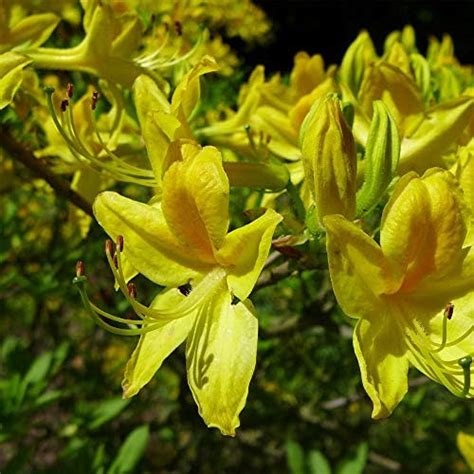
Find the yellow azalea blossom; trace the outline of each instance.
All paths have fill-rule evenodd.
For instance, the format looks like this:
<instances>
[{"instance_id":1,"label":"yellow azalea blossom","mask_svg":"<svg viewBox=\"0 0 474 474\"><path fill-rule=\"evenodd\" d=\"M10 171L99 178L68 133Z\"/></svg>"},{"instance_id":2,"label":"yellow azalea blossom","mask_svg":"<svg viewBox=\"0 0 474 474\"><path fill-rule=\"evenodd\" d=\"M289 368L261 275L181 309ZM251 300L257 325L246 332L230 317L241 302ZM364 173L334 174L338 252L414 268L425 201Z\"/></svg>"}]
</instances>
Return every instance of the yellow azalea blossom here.
<instances>
[{"instance_id":1,"label":"yellow azalea blossom","mask_svg":"<svg viewBox=\"0 0 474 474\"><path fill-rule=\"evenodd\" d=\"M410 363L458 396L473 397L474 389L471 379L471 366L474 343L473 293L474 277L474 253L465 243L468 222L467 210L459 186L451 172L439 169L431 169L421 178L412 172L400 179L383 213L379 245L356 225L341 216L336 215L326 216L324 222L327 233L327 249L331 279L338 303L346 314L358 319L353 337L354 349L359 363L364 387L373 403L373 418L381 418L389 416L408 390L407 375Z\"/></svg>"},{"instance_id":2,"label":"yellow azalea blossom","mask_svg":"<svg viewBox=\"0 0 474 474\"><path fill-rule=\"evenodd\" d=\"M442 158L462 137L463 132L471 121L474 113L474 99L463 96L426 108L423 102L422 93L417 86L414 80L397 67L384 61L379 61L371 65L366 69L357 101L353 102L355 106L354 133L359 143L365 143L368 132L369 119L373 113L373 104L375 100L382 100L395 120L400 134L401 142L400 159L398 173L403 174L411 170L422 172L430 167L443 165Z\"/></svg>"},{"instance_id":3,"label":"yellow azalea blossom","mask_svg":"<svg viewBox=\"0 0 474 474\"><path fill-rule=\"evenodd\" d=\"M231 112L225 120L213 123L209 126L198 130L198 134L208 139L215 144L229 148L247 156L264 155L262 148L283 160L296 161L302 158L298 143L299 130L305 116L315 101L329 92L337 92L337 87L330 70L324 71L324 61L320 55L310 56L306 53L300 52L295 55L293 68L290 75L289 85L285 84L278 74L266 81L263 66L257 66L240 92L237 111Z\"/></svg>"},{"instance_id":4,"label":"yellow azalea blossom","mask_svg":"<svg viewBox=\"0 0 474 474\"><path fill-rule=\"evenodd\" d=\"M474 470L474 436L463 432L459 432L457 436L457 445L460 452L471 470Z\"/></svg>"},{"instance_id":5,"label":"yellow azalea blossom","mask_svg":"<svg viewBox=\"0 0 474 474\"><path fill-rule=\"evenodd\" d=\"M251 303L247 299L257 280L268 254L273 233L281 217L271 209L249 224L228 233L229 182L222 166L222 156L216 148L188 144L182 146L181 158L173 163L163 177L163 193L161 203L152 205L143 204L110 192L100 194L94 204L95 217L114 240L124 239L123 255L135 270L159 285L167 287L148 308L129 298L134 309L141 318L142 329L124 329L122 333L141 334L140 340L126 368L123 385L125 398L133 396L149 381L167 356L186 339L187 379L201 415L208 426L219 428L223 434L234 435L239 423L238 416L244 405L255 364L257 340L257 323ZM127 292L121 262L118 258L118 270L113 267L118 282L123 292ZM233 303L231 297L235 297L241 302ZM101 311L100 316L107 318L107 314Z\"/></svg>"}]
</instances>

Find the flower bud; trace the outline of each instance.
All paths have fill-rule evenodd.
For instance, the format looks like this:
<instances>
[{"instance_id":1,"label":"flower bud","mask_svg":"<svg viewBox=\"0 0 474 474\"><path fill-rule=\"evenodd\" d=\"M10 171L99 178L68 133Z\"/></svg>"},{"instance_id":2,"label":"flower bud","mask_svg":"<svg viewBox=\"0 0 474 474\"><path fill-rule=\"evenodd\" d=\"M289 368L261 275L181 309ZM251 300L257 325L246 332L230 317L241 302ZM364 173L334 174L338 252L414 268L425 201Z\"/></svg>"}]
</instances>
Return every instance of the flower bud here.
<instances>
[{"instance_id":1,"label":"flower bud","mask_svg":"<svg viewBox=\"0 0 474 474\"><path fill-rule=\"evenodd\" d=\"M389 113L387 108L382 101L375 101L373 105L374 112L367 141L364 160L365 167L364 180L362 187L357 194L357 216L362 215L369 211L378 203L385 192L392 179L397 169L400 153L400 141L396 125L394 120Z\"/></svg>"},{"instance_id":2,"label":"flower bud","mask_svg":"<svg viewBox=\"0 0 474 474\"><path fill-rule=\"evenodd\" d=\"M362 31L353 43L348 48L342 60L339 70L339 76L340 80L347 84L353 93L357 95L366 67L372 61L376 60L377 57L374 46L370 37L366 31Z\"/></svg>"},{"instance_id":3,"label":"flower bud","mask_svg":"<svg viewBox=\"0 0 474 474\"><path fill-rule=\"evenodd\" d=\"M355 210L356 178L356 153L353 135L344 117L341 107L341 101L333 94L329 94L313 105L302 126L300 139L306 182L314 200L318 219L321 226L323 217L329 214L341 214L350 220L354 218Z\"/></svg>"}]
</instances>

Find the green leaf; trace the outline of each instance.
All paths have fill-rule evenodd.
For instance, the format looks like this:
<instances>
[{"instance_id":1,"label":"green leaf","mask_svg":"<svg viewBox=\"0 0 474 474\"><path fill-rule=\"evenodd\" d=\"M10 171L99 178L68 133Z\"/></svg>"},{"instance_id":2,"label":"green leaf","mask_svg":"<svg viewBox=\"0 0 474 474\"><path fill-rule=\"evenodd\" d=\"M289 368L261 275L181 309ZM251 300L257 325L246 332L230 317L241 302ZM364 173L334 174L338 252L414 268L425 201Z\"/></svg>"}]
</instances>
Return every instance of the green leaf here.
<instances>
[{"instance_id":1,"label":"green leaf","mask_svg":"<svg viewBox=\"0 0 474 474\"><path fill-rule=\"evenodd\" d=\"M93 430L98 428L118 415L130 402L130 400L116 397L105 401L96 406L92 413L92 420L88 427Z\"/></svg>"},{"instance_id":2,"label":"green leaf","mask_svg":"<svg viewBox=\"0 0 474 474\"><path fill-rule=\"evenodd\" d=\"M107 473L110 474L127 474L135 472L135 468L143 455L149 440L149 425L142 425L131 432L120 448L118 453Z\"/></svg>"},{"instance_id":3,"label":"green leaf","mask_svg":"<svg viewBox=\"0 0 474 474\"><path fill-rule=\"evenodd\" d=\"M23 383L26 385L30 384L34 385L44 380L48 373L52 363L53 355L50 351L42 354L36 358L23 379Z\"/></svg>"},{"instance_id":4,"label":"green leaf","mask_svg":"<svg viewBox=\"0 0 474 474\"><path fill-rule=\"evenodd\" d=\"M311 450L309 454L308 461L310 472L312 474L331 474L331 468L329 462L322 452L315 450Z\"/></svg>"},{"instance_id":5,"label":"green leaf","mask_svg":"<svg viewBox=\"0 0 474 474\"><path fill-rule=\"evenodd\" d=\"M362 474L367 462L368 450L368 443L361 443L357 448L355 457L351 459L343 460L338 466L336 470L336 474Z\"/></svg>"},{"instance_id":6,"label":"green leaf","mask_svg":"<svg viewBox=\"0 0 474 474\"><path fill-rule=\"evenodd\" d=\"M292 440L288 440L286 445L287 457L287 461L289 469L292 474L305 474L305 465L304 452L300 444Z\"/></svg>"}]
</instances>

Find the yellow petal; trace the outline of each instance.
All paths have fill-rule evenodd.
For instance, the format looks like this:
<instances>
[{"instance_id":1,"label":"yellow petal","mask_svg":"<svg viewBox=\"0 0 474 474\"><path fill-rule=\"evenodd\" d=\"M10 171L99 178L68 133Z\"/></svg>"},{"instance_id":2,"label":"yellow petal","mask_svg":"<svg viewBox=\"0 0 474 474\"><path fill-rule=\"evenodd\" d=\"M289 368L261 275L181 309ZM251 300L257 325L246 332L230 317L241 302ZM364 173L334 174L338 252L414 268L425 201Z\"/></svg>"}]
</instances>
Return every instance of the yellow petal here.
<instances>
[{"instance_id":1,"label":"yellow petal","mask_svg":"<svg viewBox=\"0 0 474 474\"><path fill-rule=\"evenodd\" d=\"M390 271L388 262L377 243L352 223L340 215L331 215L324 218L324 225L327 233L326 240L330 274L333 288L339 305L347 315L358 318L370 316L378 311L379 295L386 293L392 293L397 290L400 282L395 280Z\"/></svg>"},{"instance_id":2,"label":"yellow petal","mask_svg":"<svg viewBox=\"0 0 474 474\"><path fill-rule=\"evenodd\" d=\"M474 116L474 98L468 97L462 97L436 106L426 112L426 116L417 129L404 138L401 144L401 150L399 168L399 173L402 174L409 170L423 171L439 162L441 156L449 147L455 143Z\"/></svg>"},{"instance_id":3,"label":"yellow petal","mask_svg":"<svg viewBox=\"0 0 474 474\"><path fill-rule=\"evenodd\" d=\"M463 432L459 432L457 436L457 444L458 448L468 465L471 470L474 470L474 436Z\"/></svg>"},{"instance_id":4,"label":"yellow petal","mask_svg":"<svg viewBox=\"0 0 474 474\"><path fill-rule=\"evenodd\" d=\"M223 287L221 292L201 311L187 340L186 354L188 382L202 417L208 426L219 428L222 434L234 436L236 428L240 425L239 414L245 405L249 385L256 363L258 323L250 302L231 305L231 294Z\"/></svg>"},{"instance_id":5,"label":"yellow petal","mask_svg":"<svg viewBox=\"0 0 474 474\"><path fill-rule=\"evenodd\" d=\"M380 62L369 67L366 72L361 87L359 100L363 110L368 116L372 115L372 105L375 100L382 100L388 108L400 129L400 134L404 136L404 121L408 117L422 113L424 108L421 95L414 81L396 67L384 62Z\"/></svg>"},{"instance_id":6,"label":"yellow petal","mask_svg":"<svg viewBox=\"0 0 474 474\"><path fill-rule=\"evenodd\" d=\"M31 62L29 59L19 54L12 52L8 52L0 55L0 110L2 109L11 103L17 90L21 84L23 77L23 68Z\"/></svg>"},{"instance_id":7,"label":"yellow petal","mask_svg":"<svg viewBox=\"0 0 474 474\"><path fill-rule=\"evenodd\" d=\"M161 366L163 362L187 337L193 325L196 315L197 310L183 317L164 322L162 326L141 336L139 341L128 362L125 369L122 385L124 398L130 398L139 392L143 386L147 384ZM173 289L164 292L157 296L151 305L152 309L168 308L176 305L185 298L177 289Z\"/></svg>"},{"instance_id":8,"label":"yellow petal","mask_svg":"<svg viewBox=\"0 0 474 474\"><path fill-rule=\"evenodd\" d=\"M198 252L203 261L214 262L214 250L221 246L228 229L228 216L229 182L222 166L222 158L220 153L215 147L204 147L195 157L190 157L184 161L173 163L167 171L163 180L163 194L162 205L163 213L171 230L182 243Z\"/></svg>"},{"instance_id":9,"label":"yellow petal","mask_svg":"<svg viewBox=\"0 0 474 474\"><path fill-rule=\"evenodd\" d=\"M242 301L246 299L252 290L260 274L269 252L273 234L276 227L283 218L272 209L268 209L265 214L254 221L229 233L226 237L223 245L218 253L218 259L221 264L228 267L227 274L227 282L233 293Z\"/></svg>"},{"instance_id":10,"label":"yellow petal","mask_svg":"<svg viewBox=\"0 0 474 474\"><path fill-rule=\"evenodd\" d=\"M463 257L462 247L466 236L465 214L459 188L452 174L443 170L434 170L425 174L424 178L403 179L397 186L384 212L381 234L381 245L386 256L398 264L400 269L405 275L403 290L407 291L415 287L422 279L434 274L437 279L448 274L458 265Z\"/></svg>"},{"instance_id":11,"label":"yellow petal","mask_svg":"<svg viewBox=\"0 0 474 474\"><path fill-rule=\"evenodd\" d=\"M338 88L336 81L333 77L328 77L325 81L318 85L314 90L300 98L296 104L290 111L288 117L295 130L299 130L305 118L309 112L312 106L317 100L330 93L337 92Z\"/></svg>"},{"instance_id":12,"label":"yellow petal","mask_svg":"<svg viewBox=\"0 0 474 474\"><path fill-rule=\"evenodd\" d=\"M355 353L358 360L364 388L373 403L372 417L377 419L389 416L398 404L402 400L408 389L408 371L409 365L402 334L398 330L393 318L396 318L396 314L391 314L380 307L377 317L370 320L362 319L358 322L355 329L353 341Z\"/></svg>"},{"instance_id":13,"label":"yellow petal","mask_svg":"<svg viewBox=\"0 0 474 474\"><path fill-rule=\"evenodd\" d=\"M474 296L470 293L457 298L445 288L445 291L429 293L421 296L416 292L398 295L395 302L396 308L395 316L399 324L403 324L408 351L407 355L411 364L433 380L443 385L455 395L461 397L474 397L474 387L471 376L470 385L464 393L465 379L464 372L458 362L462 358L472 354L472 349L474 342L474 332L472 322L472 312L474 308ZM449 321L444 313L447 303L452 303L454 308L452 316ZM470 372L472 376L472 366Z\"/></svg>"},{"instance_id":14,"label":"yellow petal","mask_svg":"<svg viewBox=\"0 0 474 474\"><path fill-rule=\"evenodd\" d=\"M196 276L197 272L209 270L209 266L200 260L198 252L192 248L183 247L171 233L160 208L137 202L112 192L100 193L94 203L94 213L98 222L114 240L120 235L124 236L125 244L125 255L135 269L151 280L163 286L180 286Z\"/></svg>"},{"instance_id":15,"label":"yellow petal","mask_svg":"<svg viewBox=\"0 0 474 474\"><path fill-rule=\"evenodd\" d=\"M39 46L46 41L56 27L60 20L58 16L52 13L44 13L42 14L32 15L22 19L10 30L9 39L14 45L18 45L22 43L27 43L29 47Z\"/></svg>"},{"instance_id":16,"label":"yellow petal","mask_svg":"<svg viewBox=\"0 0 474 474\"><path fill-rule=\"evenodd\" d=\"M212 57L208 56L204 56L183 79L179 84L174 93L172 99L172 110L182 122L186 121L193 111L198 103L200 96L200 76L218 70L218 65Z\"/></svg>"},{"instance_id":17,"label":"yellow petal","mask_svg":"<svg viewBox=\"0 0 474 474\"><path fill-rule=\"evenodd\" d=\"M324 78L324 61L321 55L310 56L305 52L298 52L294 58L294 66L290 76L290 86L295 89L297 96L301 96L307 94L320 84Z\"/></svg>"}]
</instances>

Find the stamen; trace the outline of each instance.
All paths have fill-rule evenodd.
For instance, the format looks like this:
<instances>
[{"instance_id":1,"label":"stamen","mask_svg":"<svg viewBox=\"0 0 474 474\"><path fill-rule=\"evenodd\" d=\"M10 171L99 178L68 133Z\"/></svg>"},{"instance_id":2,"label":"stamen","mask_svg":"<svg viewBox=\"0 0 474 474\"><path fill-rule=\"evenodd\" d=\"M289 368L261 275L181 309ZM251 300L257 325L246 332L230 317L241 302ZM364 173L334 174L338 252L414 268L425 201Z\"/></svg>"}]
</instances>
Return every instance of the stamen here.
<instances>
[{"instance_id":1,"label":"stamen","mask_svg":"<svg viewBox=\"0 0 474 474\"><path fill-rule=\"evenodd\" d=\"M257 152L257 148L256 144L254 140L254 133L250 125L246 124L244 128L247 136L247 138L252 149L256 154Z\"/></svg>"},{"instance_id":2,"label":"stamen","mask_svg":"<svg viewBox=\"0 0 474 474\"><path fill-rule=\"evenodd\" d=\"M178 288L178 289L182 295L188 297L192 290L192 287L190 283L188 283L179 287Z\"/></svg>"},{"instance_id":3,"label":"stamen","mask_svg":"<svg viewBox=\"0 0 474 474\"><path fill-rule=\"evenodd\" d=\"M117 252L123 252L124 246L124 238L122 235L118 235L117 237L117 241L116 246Z\"/></svg>"},{"instance_id":4,"label":"stamen","mask_svg":"<svg viewBox=\"0 0 474 474\"><path fill-rule=\"evenodd\" d=\"M92 94L91 102L91 106L92 110L95 110L97 105L97 102L100 97L100 93L98 91L94 91Z\"/></svg>"},{"instance_id":5,"label":"stamen","mask_svg":"<svg viewBox=\"0 0 474 474\"><path fill-rule=\"evenodd\" d=\"M76 264L76 277L79 278L85 275L85 267L84 262L79 260Z\"/></svg>"},{"instance_id":6,"label":"stamen","mask_svg":"<svg viewBox=\"0 0 474 474\"><path fill-rule=\"evenodd\" d=\"M459 360L459 364L463 370L464 374L464 381L463 394L464 396L468 396L470 390L471 382L471 378L470 369L472 362L472 356L469 355L460 359Z\"/></svg>"},{"instance_id":7,"label":"stamen","mask_svg":"<svg viewBox=\"0 0 474 474\"><path fill-rule=\"evenodd\" d=\"M67 90L67 96L71 99L73 97L74 89L74 85L71 83L69 83L68 82L66 92Z\"/></svg>"},{"instance_id":8,"label":"stamen","mask_svg":"<svg viewBox=\"0 0 474 474\"><path fill-rule=\"evenodd\" d=\"M105 249L106 255L108 255L113 256L115 252L114 253L114 248L112 240L108 239L105 242Z\"/></svg>"},{"instance_id":9,"label":"stamen","mask_svg":"<svg viewBox=\"0 0 474 474\"><path fill-rule=\"evenodd\" d=\"M438 352L444 349L446 346L448 336L447 332L447 324L448 320L451 320L453 315L454 310L454 306L452 303L448 303L445 307L443 315L442 338L441 344L433 343L433 345L438 346L434 351L434 352Z\"/></svg>"},{"instance_id":10,"label":"stamen","mask_svg":"<svg viewBox=\"0 0 474 474\"><path fill-rule=\"evenodd\" d=\"M129 296L134 299L136 299L137 295L137 289L135 284L131 282L127 284L127 287Z\"/></svg>"},{"instance_id":11,"label":"stamen","mask_svg":"<svg viewBox=\"0 0 474 474\"><path fill-rule=\"evenodd\" d=\"M177 21L175 21L174 24L174 28L177 35L180 36L183 34L183 30L181 22Z\"/></svg>"},{"instance_id":12,"label":"stamen","mask_svg":"<svg viewBox=\"0 0 474 474\"><path fill-rule=\"evenodd\" d=\"M65 112L69 104L69 103L68 99L63 99L65 100L62 100L60 104L60 108L62 112Z\"/></svg>"}]
</instances>

